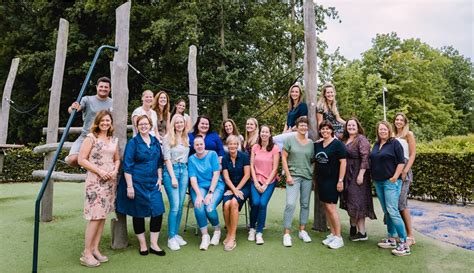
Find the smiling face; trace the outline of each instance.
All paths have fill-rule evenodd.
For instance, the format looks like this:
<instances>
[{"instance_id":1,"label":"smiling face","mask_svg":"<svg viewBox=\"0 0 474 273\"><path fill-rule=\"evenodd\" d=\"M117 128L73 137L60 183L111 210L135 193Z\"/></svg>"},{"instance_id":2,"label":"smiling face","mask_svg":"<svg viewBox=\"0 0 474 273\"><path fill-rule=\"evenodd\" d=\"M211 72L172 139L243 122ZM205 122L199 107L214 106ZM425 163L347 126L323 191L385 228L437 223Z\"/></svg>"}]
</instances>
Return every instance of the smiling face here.
<instances>
[{"instance_id":1,"label":"smiling face","mask_svg":"<svg viewBox=\"0 0 474 273\"><path fill-rule=\"evenodd\" d=\"M399 129L403 129L406 124L405 118L401 115L397 115L395 119L394 124L397 130Z\"/></svg>"},{"instance_id":2,"label":"smiling face","mask_svg":"<svg viewBox=\"0 0 474 273\"><path fill-rule=\"evenodd\" d=\"M298 133L302 135L306 135L306 134L308 131L308 124L305 122L299 122L296 127Z\"/></svg>"},{"instance_id":3,"label":"smiling face","mask_svg":"<svg viewBox=\"0 0 474 273\"><path fill-rule=\"evenodd\" d=\"M329 102L333 101L335 97L335 93L334 88L330 87L327 87L325 90L324 95L327 101Z\"/></svg>"},{"instance_id":4,"label":"smiling face","mask_svg":"<svg viewBox=\"0 0 474 273\"><path fill-rule=\"evenodd\" d=\"M205 118L201 118L198 124L198 129L199 133L203 134L207 134L209 130L209 120Z\"/></svg>"},{"instance_id":5,"label":"smiling face","mask_svg":"<svg viewBox=\"0 0 474 273\"><path fill-rule=\"evenodd\" d=\"M237 152L239 144L239 142L237 138L233 138L232 136L227 142L227 146L230 153L233 154Z\"/></svg>"},{"instance_id":6,"label":"smiling face","mask_svg":"<svg viewBox=\"0 0 474 273\"><path fill-rule=\"evenodd\" d=\"M199 138L195 138L194 141L193 145L194 149L196 152L196 154L201 155L205 152L205 146L204 139L201 137L197 137Z\"/></svg>"},{"instance_id":7,"label":"smiling face","mask_svg":"<svg viewBox=\"0 0 474 273\"><path fill-rule=\"evenodd\" d=\"M154 97L153 92L149 90L145 91L144 91L142 95L142 104L147 106L150 107L152 106Z\"/></svg>"},{"instance_id":8,"label":"smiling face","mask_svg":"<svg viewBox=\"0 0 474 273\"><path fill-rule=\"evenodd\" d=\"M179 103L175 105L176 109L176 112L180 114L183 114L185 111L186 107L186 103L184 101L180 101Z\"/></svg>"},{"instance_id":9,"label":"smiling face","mask_svg":"<svg viewBox=\"0 0 474 273\"><path fill-rule=\"evenodd\" d=\"M165 93L164 93L160 94L160 95L158 99L158 104L161 106L166 106L166 105L168 101L167 97Z\"/></svg>"},{"instance_id":10,"label":"smiling face","mask_svg":"<svg viewBox=\"0 0 474 273\"><path fill-rule=\"evenodd\" d=\"M185 127L185 121L183 116L175 116L174 125L175 132L183 132Z\"/></svg>"},{"instance_id":11,"label":"smiling face","mask_svg":"<svg viewBox=\"0 0 474 273\"><path fill-rule=\"evenodd\" d=\"M224 127L225 132L229 135L231 135L232 134L234 129L232 123L230 121L226 121L228 122L225 122Z\"/></svg>"},{"instance_id":12,"label":"smiling face","mask_svg":"<svg viewBox=\"0 0 474 273\"><path fill-rule=\"evenodd\" d=\"M301 94L299 87L295 86L290 90L290 96L294 103L300 102L299 101Z\"/></svg>"},{"instance_id":13,"label":"smiling face","mask_svg":"<svg viewBox=\"0 0 474 273\"><path fill-rule=\"evenodd\" d=\"M111 90L110 85L108 82L99 82L96 88L97 92L97 96L102 99L106 99L109 95Z\"/></svg>"},{"instance_id":14,"label":"smiling face","mask_svg":"<svg viewBox=\"0 0 474 273\"><path fill-rule=\"evenodd\" d=\"M151 125L148 119L149 118L143 117L139 117L138 121L137 119L137 123L138 131L143 135L144 135L148 134L151 128Z\"/></svg>"},{"instance_id":15,"label":"smiling face","mask_svg":"<svg viewBox=\"0 0 474 273\"><path fill-rule=\"evenodd\" d=\"M266 126L262 126L260 130L260 139L265 142L267 142L269 139L271 135L270 129Z\"/></svg>"},{"instance_id":16,"label":"smiling face","mask_svg":"<svg viewBox=\"0 0 474 273\"><path fill-rule=\"evenodd\" d=\"M106 115L102 117L99 123L99 129L106 132L111 128L112 120L110 116L111 115Z\"/></svg>"},{"instance_id":17,"label":"smiling face","mask_svg":"<svg viewBox=\"0 0 474 273\"><path fill-rule=\"evenodd\" d=\"M377 131L378 132L378 136L379 140L384 141L388 140L388 139L390 135L390 131L388 127L384 124L379 124Z\"/></svg>"},{"instance_id":18,"label":"smiling face","mask_svg":"<svg viewBox=\"0 0 474 273\"><path fill-rule=\"evenodd\" d=\"M328 126L324 126L320 129L320 133L322 137L322 138L326 140L332 138L333 136L333 130Z\"/></svg>"},{"instance_id":19,"label":"smiling face","mask_svg":"<svg viewBox=\"0 0 474 273\"><path fill-rule=\"evenodd\" d=\"M359 130L358 126L355 120L349 120L346 125L347 125L347 131L349 135L353 136L358 134L358 130Z\"/></svg>"},{"instance_id":20,"label":"smiling face","mask_svg":"<svg viewBox=\"0 0 474 273\"><path fill-rule=\"evenodd\" d=\"M248 133L253 133L256 129L257 125L253 122L255 121L249 119L248 121L247 119L246 125L246 129Z\"/></svg>"}]
</instances>

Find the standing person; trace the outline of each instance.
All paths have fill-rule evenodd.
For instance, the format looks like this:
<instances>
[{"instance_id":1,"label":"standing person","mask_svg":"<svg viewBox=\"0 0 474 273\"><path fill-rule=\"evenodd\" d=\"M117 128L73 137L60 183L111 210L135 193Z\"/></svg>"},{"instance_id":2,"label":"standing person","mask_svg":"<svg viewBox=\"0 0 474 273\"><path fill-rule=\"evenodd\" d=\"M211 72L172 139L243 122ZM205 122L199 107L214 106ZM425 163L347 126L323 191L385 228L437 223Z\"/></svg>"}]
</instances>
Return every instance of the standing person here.
<instances>
[{"instance_id":1,"label":"standing person","mask_svg":"<svg viewBox=\"0 0 474 273\"><path fill-rule=\"evenodd\" d=\"M207 150L215 151L218 156L220 162L224 155L224 151L223 144L219 136L216 132L212 130L212 124L210 119L206 116L202 115L198 117L194 126L193 132L189 133L189 137L191 149L190 154L191 155L195 153L194 144L194 140L196 135L200 135L205 141L205 146Z\"/></svg>"},{"instance_id":2,"label":"standing person","mask_svg":"<svg viewBox=\"0 0 474 273\"><path fill-rule=\"evenodd\" d=\"M153 126L151 119L146 115L142 115L137 118L137 124L139 131L137 135L128 141L125 149L123 163L123 169L124 173L118 187L117 210L120 213L132 216L134 232L139 240L139 254L144 256L150 253L160 256L165 256L165 251L160 248L158 244L159 233L161 229L163 214L165 210L162 195L162 176L163 158L159 141L156 137L150 135L150 131ZM145 217L150 217L150 248L148 248L145 235Z\"/></svg>"},{"instance_id":3,"label":"standing person","mask_svg":"<svg viewBox=\"0 0 474 273\"><path fill-rule=\"evenodd\" d=\"M186 123L186 129L188 132L192 130L192 125L193 125L190 117L186 112L185 114L186 106L186 101L183 99L178 99L173 108L171 114L171 119L175 114L179 114L183 115Z\"/></svg>"},{"instance_id":4,"label":"standing person","mask_svg":"<svg viewBox=\"0 0 474 273\"><path fill-rule=\"evenodd\" d=\"M156 125L157 125L158 119L156 112L152 109L153 104L154 96L153 92L150 90L145 90L142 94L142 106L141 106L137 108L133 111L131 119L133 128L133 137L134 135L135 137L138 132L137 120L138 116L145 115L147 115L152 120L153 126L151 130L150 129L150 134L155 137L159 135L158 129Z\"/></svg>"},{"instance_id":5,"label":"standing person","mask_svg":"<svg viewBox=\"0 0 474 273\"><path fill-rule=\"evenodd\" d=\"M263 229L265 226L267 207L278 180L278 176L277 176L280 154L278 146L274 144L270 127L266 125L261 125L259 136L257 143L252 147L251 156L250 167L252 179L251 188L251 204L250 227L248 239L250 241L255 241L258 246L264 244L263 235Z\"/></svg>"},{"instance_id":6,"label":"standing person","mask_svg":"<svg viewBox=\"0 0 474 273\"><path fill-rule=\"evenodd\" d=\"M399 141L392 137L393 134L391 124L385 121L381 121L376 125L377 133L377 141L374 145L370 155L371 167L371 174L372 178L375 182L375 189L383 211L385 215L388 235L387 238L381 240L377 245L382 248L393 248L392 253L398 256L403 256L411 254L409 245L406 242L406 229L398 207L402 184L401 175L405 164L403 149ZM394 238L397 233L400 239L400 243L398 246Z\"/></svg>"},{"instance_id":7,"label":"standing person","mask_svg":"<svg viewBox=\"0 0 474 273\"><path fill-rule=\"evenodd\" d=\"M226 143L228 147L229 152L225 154L222 160L222 172L226 187L223 199L224 217L226 225L227 231L226 237L224 241L224 250L229 251L233 250L236 246L236 233L240 211L244 203L250 195L250 185L249 181L250 175L250 160L247 154L237 150L241 142L236 135L230 135L227 139Z\"/></svg>"},{"instance_id":8,"label":"standing person","mask_svg":"<svg viewBox=\"0 0 474 273\"><path fill-rule=\"evenodd\" d=\"M218 213L216 209L222 199L225 187L220 175L220 166L218 157L216 151L206 150L205 142L202 136L196 135L194 139L194 146L195 154L189 157L188 168L191 186L190 194L194 205L194 211L196 219L202 234L202 240L200 246L200 250L207 250L210 244L218 246L221 235L221 231ZM208 230L208 220L214 228L214 233L211 240Z\"/></svg>"},{"instance_id":9,"label":"standing person","mask_svg":"<svg viewBox=\"0 0 474 273\"><path fill-rule=\"evenodd\" d=\"M187 243L178 233L182 216L182 212L188 186L188 170L187 166L189 150L189 140L185 124L185 118L179 114L175 114L171 120L170 125L170 129L163 141L163 156L166 167L163 174L163 182L169 201L170 208L168 216L168 247L172 250L178 250Z\"/></svg>"},{"instance_id":10,"label":"standing person","mask_svg":"<svg viewBox=\"0 0 474 273\"><path fill-rule=\"evenodd\" d=\"M339 216L336 205L340 194L343 190L343 181L346 170L346 152L345 145L340 141L334 137L334 129L331 123L327 121L323 121L319 126L319 133L322 141L314 144L316 164L316 186L318 187L320 200L324 203L325 213L329 223L331 233L327 237L322 243L332 249L337 249L343 247L344 243L341 234L341 225Z\"/></svg>"},{"instance_id":11,"label":"standing person","mask_svg":"<svg viewBox=\"0 0 474 273\"><path fill-rule=\"evenodd\" d=\"M160 141L161 142L163 137L165 136L169 127L170 119L170 103L168 94L164 91L159 91L156 95L154 99L154 102L153 109L157 114L158 120L156 125L159 135L157 135L157 137Z\"/></svg>"},{"instance_id":12,"label":"standing person","mask_svg":"<svg viewBox=\"0 0 474 273\"><path fill-rule=\"evenodd\" d=\"M303 92L301 87L298 83L294 83L289 89L288 94L288 107L287 120L282 134L275 137L274 140L279 146L282 150L284 140L292 135L296 134L296 129L295 122L299 117L308 115L308 109L306 104L303 100Z\"/></svg>"},{"instance_id":13,"label":"standing person","mask_svg":"<svg viewBox=\"0 0 474 273\"><path fill-rule=\"evenodd\" d=\"M220 131L220 135L221 139L224 144L224 151L228 153L228 148L226 144L227 139L230 135L234 135L238 137L239 142L238 149L240 151L242 151L243 144L244 142L244 138L239 132L237 127L235 123L232 119L223 120Z\"/></svg>"},{"instance_id":14,"label":"standing person","mask_svg":"<svg viewBox=\"0 0 474 273\"><path fill-rule=\"evenodd\" d=\"M340 207L346 210L350 218L350 240L355 241L367 240L368 238L365 227L365 218L376 219L373 204L369 166L370 143L365 136L364 129L356 118L351 118L346 122L343 134L343 141L346 145L347 161L346 173L344 179L344 189L340 203Z\"/></svg>"},{"instance_id":15,"label":"standing person","mask_svg":"<svg viewBox=\"0 0 474 273\"><path fill-rule=\"evenodd\" d=\"M395 138L399 141L403 148L405 161L405 165L402 172L402 178L401 176L403 182L400 195L399 205L399 209L405 225L407 233L407 244L410 246L416 243L413 234L413 229L412 229L410 212L407 205L408 194L409 192L410 186L413 180L413 174L411 168L414 162L416 155L416 141L413 132L409 130L409 121L404 113L399 112L395 116L394 121L394 125L396 129L395 134Z\"/></svg>"},{"instance_id":16,"label":"standing person","mask_svg":"<svg viewBox=\"0 0 474 273\"><path fill-rule=\"evenodd\" d=\"M76 139L71 148L69 154L65 159L66 163L71 166L77 166L78 160L78 155L82 144L89 132L97 113L102 110L107 110L112 111L113 104L112 100L109 96L111 89L111 82L109 78L105 77L100 77L97 81L96 89L97 93L93 96L86 96L82 97L80 103L74 102L71 105L68 109L68 113L71 113L75 109L82 112L83 125L80 136Z\"/></svg>"},{"instance_id":17,"label":"standing person","mask_svg":"<svg viewBox=\"0 0 474 273\"><path fill-rule=\"evenodd\" d=\"M345 122L340 116L338 110L336 99L336 90L333 84L328 82L324 84L322 88L320 97L317 102L316 111L317 111L316 115L318 127L324 121L328 121L333 125L335 135L338 139L342 137L343 129Z\"/></svg>"},{"instance_id":18,"label":"standing person","mask_svg":"<svg viewBox=\"0 0 474 273\"><path fill-rule=\"evenodd\" d=\"M249 118L246 122L246 128L244 145L244 149L247 154L250 154L253 144L254 146L257 142L259 134L258 126L258 122L257 119L253 118Z\"/></svg>"},{"instance_id":19,"label":"standing person","mask_svg":"<svg viewBox=\"0 0 474 273\"><path fill-rule=\"evenodd\" d=\"M291 232L291 225L293 216L296 206L298 195L300 195L300 209L299 232L298 237L307 243L312 241L305 229L309 214L309 206L312 188L312 177L311 160L314 155L314 147L312 141L307 137L308 127L308 121L307 117L303 116L297 119L295 123L297 133L295 136L287 138L284 143L282 153L282 166L286 175L286 205L284 213L284 228L283 245L287 247L292 247Z\"/></svg>"},{"instance_id":20,"label":"standing person","mask_svg":"<svg viewBox=\"0 0 474 273\"><path fill-rule=\"evenodd\" d=\"M118 140L112 136L114 131L113 124L112 115L108 110L103 110L98 112L93 122L90 132L85 138L78 157L78 163L87 170L87 177L85 181L85 188L84 217L88 222L85 233L85 247L80 260L81 264L88 267L96 267L103 263L108 261L108 257L102 255L99 249L99 245L107 216L110 212L114 211L116 194L117 178L117 174L120 164L120 158L118 150Z\"/></svg>"}]
</instances>

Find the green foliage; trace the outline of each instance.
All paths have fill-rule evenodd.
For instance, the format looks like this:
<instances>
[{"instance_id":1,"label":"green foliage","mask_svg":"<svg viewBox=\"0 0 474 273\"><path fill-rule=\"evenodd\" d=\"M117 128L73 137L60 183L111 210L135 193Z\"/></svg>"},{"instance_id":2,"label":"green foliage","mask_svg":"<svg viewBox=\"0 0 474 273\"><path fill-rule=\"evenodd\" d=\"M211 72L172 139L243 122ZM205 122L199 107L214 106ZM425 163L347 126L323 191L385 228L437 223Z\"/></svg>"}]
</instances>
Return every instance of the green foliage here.
<instances>
[{"instance_id":1,"label":"green foliage","mask_svg":"<svg viewBox=\"0 0 474 273\"><path fill-rule=\"evenodd\" d=\"M450 136L440 139L436 140L426 143L417 143L417 152L428 153L438 152L451 153L474 153L474 134L470 134L466 136Z\"/></svg>"}]
</instances>

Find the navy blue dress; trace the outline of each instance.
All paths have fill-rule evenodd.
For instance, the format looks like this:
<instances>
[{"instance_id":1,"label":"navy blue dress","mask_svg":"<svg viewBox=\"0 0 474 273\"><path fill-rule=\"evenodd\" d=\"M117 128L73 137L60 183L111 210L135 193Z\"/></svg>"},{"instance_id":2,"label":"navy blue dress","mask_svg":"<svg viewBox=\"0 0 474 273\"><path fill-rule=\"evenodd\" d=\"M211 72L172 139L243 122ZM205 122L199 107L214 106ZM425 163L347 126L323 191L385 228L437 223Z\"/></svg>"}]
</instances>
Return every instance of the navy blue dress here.
<instances>
[{"instance_id":1,"label":"navy blue dress","mask_svg":"<svg viewBox=\"0 0 474 273\"><path fill-rule=\"evenodd\" d=\"M157 181L158 178L157 169L163 167L163 159L160 142L155 137L150 135L151 142L149 148L139 133L135 137L128 141L125 150L123 162L123 172L132 175L133 185L135 193L134 199L127 198L127 186L124 175L122 174L117 191L117 195L116 210L121 213L135 217L155 217L163 214L165 210L161 191L158 190Z\"/></svg>"}]
</instances>

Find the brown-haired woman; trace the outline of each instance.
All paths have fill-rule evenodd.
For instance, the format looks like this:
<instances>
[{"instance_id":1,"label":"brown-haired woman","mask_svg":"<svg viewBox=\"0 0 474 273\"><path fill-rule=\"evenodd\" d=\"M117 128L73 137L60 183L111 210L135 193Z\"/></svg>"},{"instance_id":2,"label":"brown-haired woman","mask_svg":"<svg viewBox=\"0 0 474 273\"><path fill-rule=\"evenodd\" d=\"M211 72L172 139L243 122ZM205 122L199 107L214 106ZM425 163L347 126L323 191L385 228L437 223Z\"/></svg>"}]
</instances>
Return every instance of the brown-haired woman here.
<instances>
[{"instance_id":1,"label":"brown-haired woman","mask_svg":"<svg viewBox=\"0 0 474 273\"><path fill-rule=\"evenodd\" d=\"M232 119L227 119L222 122L222 123L220 131L220 137L224 145L224 151L228 153L228 148L226 143L227 139L230 135L234 135L238 137L239 143L238 147L238 151L242 151L244 140L243 136L240 134L238 129L235 123Z\"/></svg>"},{"instance_id":2,"label":"brown-haired woman","mask_svg":"<svg viewBox=\"0 0 474 273\"><path fill-rule=\"evenodd\" d=\"M371 191L371 185L369 167L370 144L364 133L364 129L356 118L351 118L346 122L343 134L343 141L346 146L347 163L344 181L344 190L341 197L340 207L348 212L350 219L350 240L355 241L361 241L369 239L365 229L365 218L376 219Z\"/></svg>"},{"instance_id":3,"label":"brown-haired woman","mask_svg":"<svg viewBox=\"0 0 474 273\"><path fill-rule=\"evenodd\" d=\"M99 246L100 241L108 213L115 211L115 205L117 178L117 173L120 165L120 161L117 138L113 138L113 123L112 114L106 110L98 112L89 133L85 139L81 147L78 159L78 163L87 170L87 177L85 181L85 191L84 218L89 221L86 228L85 235L85 245L84 250L80 259L81 264L88 267L98 267L100 263L107 262L108 258L100 253Z\"/></svg>"},{"instance_id":4,"label":"brown-haired woman","mask_svg":"<svg viewBox=\"0 0 474 273\"><path fill-rule=\"evenodd\" d=\"M161 142L162 139L166 134L169 127L170 119L170 103L168 94L164 91L159 91L155 96L154 100L153 109L157 114L158 118L156 128L157 126L159 135L155 137L157 137Z\"/></svg>"}]
</instances>

